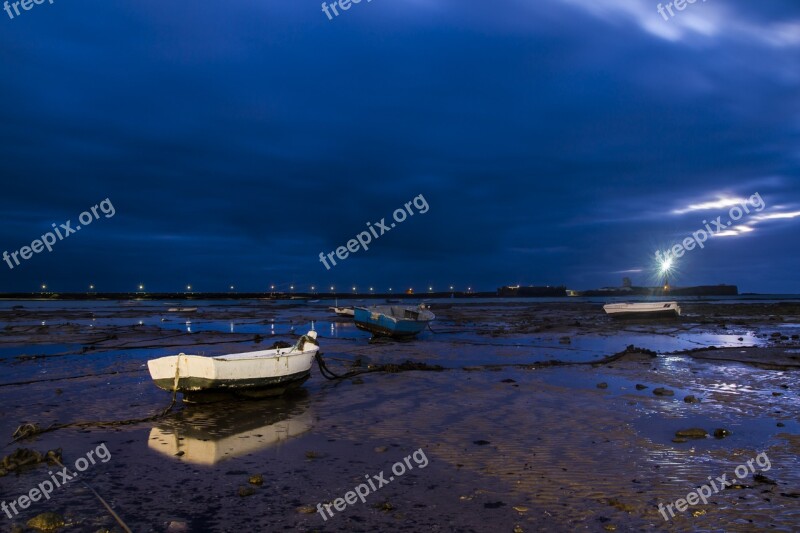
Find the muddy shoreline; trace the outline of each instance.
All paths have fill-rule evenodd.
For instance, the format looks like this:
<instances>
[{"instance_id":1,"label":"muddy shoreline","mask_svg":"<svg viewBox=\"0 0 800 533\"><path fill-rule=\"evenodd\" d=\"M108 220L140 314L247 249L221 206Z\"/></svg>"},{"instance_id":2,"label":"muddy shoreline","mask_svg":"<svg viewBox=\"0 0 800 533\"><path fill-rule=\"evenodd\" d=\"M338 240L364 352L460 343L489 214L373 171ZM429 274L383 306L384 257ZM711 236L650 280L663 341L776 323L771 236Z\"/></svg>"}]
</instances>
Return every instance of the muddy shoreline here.
<instances>
[{"instance_id":1,"label":"muddy shoreline","mask_svg":"<svg viewBox=\"0 0 800 533\"><path fill-rule=\"evenodd\" d=\"M234 531L238 530L353 531L397 530L494 531L582 530L587 531L750 531L756 528L792 531L800 521L800 388L796 373L800 366L800 303L682 303L683 315L675 320L614 322L603 314L599 304L582 302L495 303L471 301L432 305L438 320L417 341L375 344L348 321L331 317L325 306L257 301L201 305L193 312L169 311L171 302L43 307L19 301L0 309L3 325L0 341L0 433L7 442L20 423L45 425L82 420L117 420L145 416L165 407L170 396L152 386L145 367L147 359L182 351L209 355L253 349L300 335L314 324L328 365L341 372L357 364L396 364L408 360L443 366L442 372L373 373L338 382L325 381L315 368L300 393L282 399L178 407L165 419L131 426L64 429L3 448L3 457L20 446L45 451L61 447L65 461L73 461L104 442L112 457L82 474L134 531ZM10 519L0 513L0 529L23 528L28 520L47 511L64 517L64 531L98 531L117 527L86 487L74 482ZM762 451L770 457L769 485L745 478L741 487L724 491L665 522L657 506L674 502L711 476L721 475ZM416 450L423 450L430 463L407 473L331 518L323 519L315 506L342 497L368 475L384 472ZM48 476L42 465L0 477L0 500L13 501ZM674 442L676 431L699 427L710 433L707 438ZM603 359L631 345L643 349L612 360ZM710 435L722 427L731 433L719 440ZM263 477L261 486L248 482L255 474Z\"/></svg>"}]
</instances>

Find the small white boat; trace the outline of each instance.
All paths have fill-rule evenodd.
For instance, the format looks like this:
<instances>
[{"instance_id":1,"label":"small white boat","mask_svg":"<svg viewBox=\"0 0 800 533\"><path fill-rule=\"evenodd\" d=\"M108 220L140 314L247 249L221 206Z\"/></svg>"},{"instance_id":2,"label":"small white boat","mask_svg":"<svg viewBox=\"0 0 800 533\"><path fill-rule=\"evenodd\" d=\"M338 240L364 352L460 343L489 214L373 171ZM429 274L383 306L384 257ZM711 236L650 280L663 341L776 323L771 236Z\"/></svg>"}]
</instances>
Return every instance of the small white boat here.
<instances>
[{"instance_id":1,"label":"small white boat","mask_svg":"<svg viewBox=\"0 0 800 533\"><path fill-rule=\"evenodd\" d=\"M191 400L190 396L197 393L218 392L243 392L247 394L268 389L277 389L281 392L286 389L300 384L308 378L314 358L319 349L316 331L310 331L291 347L223 355L214 357L182 354L154 359L148 361L148 368L156 386L170 392L174 390L184 393L186 400Z\"/></svg>"},{"instance_id":2,"label":"small white boat","mask_svg":"<svg viewBox=\"0 0 800 533\"><path fill-rule=\"evenodd\" d=\"M681 310L677 302L673 301L669 302L652 302L607 304L603 306L604 311L610 316L614 318L644 318L675 317L680 316Z\"/></svg>"},{"instance_id":3,"label":"small white boat","mask_svg":"<svg viewBox=\"0 0 800 533\"><path fill-rule=\"evenodd\" d=\"M337 316L344 317L348 317L352 318L354 315L354 307L329 307L329 310L333 311Z\"/></svg>"}]
</instances>

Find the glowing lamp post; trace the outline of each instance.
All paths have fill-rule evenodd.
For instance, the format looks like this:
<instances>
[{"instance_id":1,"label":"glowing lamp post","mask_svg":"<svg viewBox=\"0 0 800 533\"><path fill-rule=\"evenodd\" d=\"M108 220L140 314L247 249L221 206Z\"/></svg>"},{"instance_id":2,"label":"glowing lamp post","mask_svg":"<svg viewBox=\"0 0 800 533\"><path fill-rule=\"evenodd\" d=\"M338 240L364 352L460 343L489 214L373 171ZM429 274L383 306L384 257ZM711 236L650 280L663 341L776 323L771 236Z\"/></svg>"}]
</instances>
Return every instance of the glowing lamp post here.
<instances>
[{"instance_id":1,"label":"glowing lamp post","mask_svg":"<svg viewBox=\"0 0 800 533\"><path fill-rule=\"evenodd\" d=\"M663 275L663 290L666 292L670 290L668 276L670 272L673 267L672 259L668 258L661 262L659 269L660 274Z\"/></svg>"}]
</instances>

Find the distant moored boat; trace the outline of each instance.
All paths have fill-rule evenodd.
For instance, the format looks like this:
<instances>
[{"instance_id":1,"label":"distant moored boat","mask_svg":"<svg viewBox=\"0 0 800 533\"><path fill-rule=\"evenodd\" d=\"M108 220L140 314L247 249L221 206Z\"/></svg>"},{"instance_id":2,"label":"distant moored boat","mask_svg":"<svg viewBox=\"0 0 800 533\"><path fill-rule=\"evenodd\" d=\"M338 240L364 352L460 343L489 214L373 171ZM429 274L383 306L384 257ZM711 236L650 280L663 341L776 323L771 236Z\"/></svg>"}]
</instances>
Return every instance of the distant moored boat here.
<instances>
[{"instance_id":1,"label":"distant moored boat","mask_svg":"<svg viewBox=\"0 0 800 533\"><path fill-rule=\"evenodd\" d=\"M368 331L378 336L401 337L412 337L424 330L436 316L423 306L416 307L410 306L381 305L369 307L355 307L354 318L356 326L360 329Z\"/></svg>"},{"instance_id":2,"label":"distant moored boat","mask_svg":"<svg viewBox=\"0 0 800 533\"><path fill-rule=\"evenodd\" d=\"M631 303L623 303L607 304L603 306L604 311L610 316L614 318L644 318L675 317L680 316L681 310L677 302L673 301L669 302L653 302Z\"/></svg>"},{"instance_id":3,"label":"distant moored boat","mask_svg":"<svg viewBox=\"0 0 800 533\"><path fill-rule=\"evenodd\" d=\"M354 317L354 309L351 307L336 307L330 307L329 309L334 312L337 316L344 317Z\"/></svg>"}]
</instances>

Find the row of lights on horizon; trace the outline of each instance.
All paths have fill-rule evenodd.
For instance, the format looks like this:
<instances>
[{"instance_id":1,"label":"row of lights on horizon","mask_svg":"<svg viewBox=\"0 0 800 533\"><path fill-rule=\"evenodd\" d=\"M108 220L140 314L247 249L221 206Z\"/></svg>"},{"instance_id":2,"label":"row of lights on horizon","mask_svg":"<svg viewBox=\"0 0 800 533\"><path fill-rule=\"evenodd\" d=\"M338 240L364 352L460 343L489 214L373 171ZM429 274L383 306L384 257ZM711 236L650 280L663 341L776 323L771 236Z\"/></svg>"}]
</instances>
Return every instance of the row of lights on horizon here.
<instances>
[{"instance_id":1,"label":"row of lights on horizon","mask_svg":"<svg viewBox=\"0 0 800 533\"><path fill-rule=\"evenodd\" d=\"M144 284L137 284L137 292L145 292L145 288ZM41 286L41 291L47 291L47 284L44 282ZM95 285L91 283L88 287L89 291L95 291ZM186 287L186 292L192 292L192 285L188 284ZM270 285L270 292L275 292L275 285ZM312 285L310 288L312 292L316 293L316 286ZM234 291L236 286L230 285L228 290ZM352 288L352 292L356 293L358 288L354 285ZM289 287L290 291L294 291L296 286L292 285ZM330 286L330 291L335 293L335 286ZM433 286L428 286L428 292L433 292ZM374 293L374 287L369 287L369 293ZM448 290L453 291L454 290L454 286L450 285ZM409 288L406 292L413 293L413 288ZM467 293L472 292L472 288L468 286ZM391 287L387 290L391 293L394 291Z\"/></svg>"}]
</instances>

